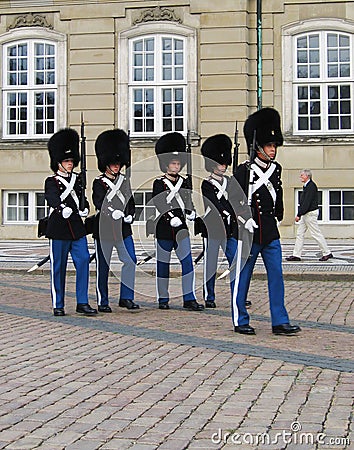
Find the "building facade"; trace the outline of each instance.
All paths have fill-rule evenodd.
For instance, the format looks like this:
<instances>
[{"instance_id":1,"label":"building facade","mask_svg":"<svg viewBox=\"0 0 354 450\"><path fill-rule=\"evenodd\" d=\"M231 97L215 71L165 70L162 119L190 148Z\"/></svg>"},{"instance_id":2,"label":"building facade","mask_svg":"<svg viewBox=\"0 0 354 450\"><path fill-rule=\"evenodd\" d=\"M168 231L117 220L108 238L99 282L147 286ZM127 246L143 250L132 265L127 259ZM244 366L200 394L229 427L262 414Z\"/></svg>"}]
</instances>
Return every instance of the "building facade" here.
<instances>
[{"instance_id":1,"label":"building facade","mask_svg":"<svg viewBox=\"0 0 354 450\"><path fill-rule=\"evenodd\" d=\"M144 222L154 210L150 205L152 181L160 172L153 145L164 132L177 131L190 136L192 145L195 201L198 208L202 205L198 193L201 178L206 176L199 148L208 136L224 132L234 140L236 122L240 144L238 162L244 161L247 156L242 130L245 119L260 106L273 106L281 113L284 142L277 155L283 169L285 216L280 228L282 237L295 237L294 219L301 185L298 173L304 168L311 168L320 192L322 230L327 238L354 238L354 0L262 0L225 0L221 2L210 0L132 0L128 1L114 0L1 0L0 5L0 190L0 239L36 239L37 222L46 212L43 190L44 179L50 174L47 141L56 130L69 126L79 131L83 114L87 147L88 198L90 198L92 180L98 173L94 149L95 138L104 130L117 127L129 131L132 151L132 183L139 217L133 229L137 237L145 239Z\"/></svg>"}]
</instances>

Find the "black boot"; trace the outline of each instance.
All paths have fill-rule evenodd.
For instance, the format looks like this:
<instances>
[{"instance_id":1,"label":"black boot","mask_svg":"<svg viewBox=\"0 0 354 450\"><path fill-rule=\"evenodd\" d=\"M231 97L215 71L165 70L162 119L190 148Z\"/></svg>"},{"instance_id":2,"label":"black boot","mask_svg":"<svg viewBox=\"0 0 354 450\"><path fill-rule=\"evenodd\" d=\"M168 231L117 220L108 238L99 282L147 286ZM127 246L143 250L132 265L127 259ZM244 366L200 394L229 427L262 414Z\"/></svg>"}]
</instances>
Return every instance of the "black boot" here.
<instances>
[{"instance_id":1,"label":"black boot","mask_svg":"<svg viewBox=\"0 0 354 450\"><path fill-rule=\"evenodd\" d=\"M80 314L83 314L88 316L92 316L97 314L97 310L93 308L88 304L78 304L76 308L76 312Z\"/></svg>"}]
</instances>

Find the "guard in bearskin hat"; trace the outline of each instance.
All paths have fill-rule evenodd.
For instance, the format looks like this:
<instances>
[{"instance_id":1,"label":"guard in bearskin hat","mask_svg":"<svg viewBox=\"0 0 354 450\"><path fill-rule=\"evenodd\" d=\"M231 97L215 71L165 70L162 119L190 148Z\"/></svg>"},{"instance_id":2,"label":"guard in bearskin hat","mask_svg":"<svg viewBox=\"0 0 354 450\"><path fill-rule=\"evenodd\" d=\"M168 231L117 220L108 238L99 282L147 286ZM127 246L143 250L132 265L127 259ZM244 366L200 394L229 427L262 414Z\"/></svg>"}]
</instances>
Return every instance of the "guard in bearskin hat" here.
<instances>
[{"instance_id":1,"label":"guard in bearskin hat","mask_svg":"<svg viewBox=\"0 0 354 450\"><path fill-rule=\"evenodd\" d=\"M120 171L124 166L128 168L130 161L129 136L121 129L113 129L102 132L96 139L95 146L98 168L101 174L94 179L92 189L92 198L96 211L93 236L96 250L96 293L99 312L111 313L113 309L109 306L108 287L108 278L113 247L117 250L118 258L122 263L121 276L119 306L132 310L139 309L139 305L134 302L134 292L136 265L136 258L131 226L135 217L135 204L131 189L129 178Z\"/></svg>"},{"instance_id":2,"label":"guard in bearskin hat","mask_svg":"<svg viewBox=\"0 0 354 450\"><path fill-rule=\"evenodd\" d=\"M58 130L48 141L48 149L50 157L50 166L55 174L45 179L45 197L50 210L46 232L50 245L51 277L51 291L54 316L65 316L64 303L66 270L68 255L70 253L76 269L76 297L77 302L76 311L86 315L92 315L97 314L97 310L90 307L88 303L89 261L89 255L85 228L82 218L88 216L89 206L87 199L83 202L81 198L83 193L79 175L73 171L80 161L79 144L79 136L77 132L70 128ZM85 203L85 209L80 211L80 206Z\"/></svg>"},{"instance_id":3,"label":"guard in bearskin hat","mask_svg":"<svg viewBox=\"0 0 354 450\"><path fill-rule=\"evenodd\" d=\"M169 310L169 272L171 252L173 248L182 265L182 275L183 307L189 310L198 311L203 310L204 306L196 302L195 291L195 281L189 234L186 219L194 221L196 216L188 181L179 174L186 163L186 142L184 136L177 132L172 132L162 136L155 145L155 152L159 161L160 168L164 175L154 180L153 187L153 202L159 214L155 231L156 243L157 275L157 296L159 304L159 309Z\"/></svg>"},{"instance_id":4,"label":"guard in bearskin hat","mask_svg":"<svg viewBox=\"0 0 354 450\"><path fill-rule=\"evenodd\" d=\"M237 308L233 310L233 322L235 331L242 334L255 334L254 328L249 325L249 316L245 304L254 267L259 254L261 254L267 272L272 329L274 334L290 335L300 331L300 327L290 324L288 314L284 304L284 285L282 269L282 257L278 225L283 217L283 194L281 176L282 168L279 163L275 161L278 147L283 144L283 137L281 129L279 112L272 108L263 108L248 117L244 125L244 133L250 160L238 166L235 174L236 178L248 197L253 215L252 224L254 235L250 256L240 274L236 300Z\"/></svg>"},{"instance_id":5,"label":"guard in bearskin hat","mask_svg":"<svg viewBox=\"0 0 354 450\"><path fill-rule=\"evenodd\" d=\"M235 260L238 244L238 224L236 208L239 203L237 196L237 187L234 178L225 175L226 170L232 162L232 141L226 134L217 134L206 139L201 148L201 152L204 158L205 168L211 174L202 181L201 188L205 211L203 218L204 225L201 232L203 238L204 258L204 291L205 307L210 308L215 308L215 284L219 250L221 247L231 268L230 276L231 294L233 295L236 271ZM245 209L242 216L246 218L245 222L251 218Z\"/></svg>"}]
</instances>

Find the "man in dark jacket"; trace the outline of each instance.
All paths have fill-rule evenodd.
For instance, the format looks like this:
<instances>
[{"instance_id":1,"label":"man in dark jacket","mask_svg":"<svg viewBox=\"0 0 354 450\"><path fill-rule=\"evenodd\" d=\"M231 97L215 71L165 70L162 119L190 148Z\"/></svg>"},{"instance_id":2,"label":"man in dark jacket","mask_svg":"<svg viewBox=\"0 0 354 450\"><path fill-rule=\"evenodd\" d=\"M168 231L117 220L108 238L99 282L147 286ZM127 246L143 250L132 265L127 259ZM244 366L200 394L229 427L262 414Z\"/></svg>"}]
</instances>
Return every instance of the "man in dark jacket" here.
<instances>
[{"instance_id":1,"label":"man in dark jacket","mask_svg":"<svg viewBox=\"0 0 354 450\"><path fill-rule=\"evenodd\" d=\"M259 253L261 253L267 272L272 329L274 334L293 334L300 331L300 327L290 324L288 315L284 303L284 287L280 238L277 222L281 221L283 217L283 196L281 176L282 167L275 160L277 147L283 145L283 138L280 126L280 117L277 111L271 108L264 108L249 116L244 125L244 135L246 139L249 155L253 154L253 143L256 155L254 159L238 166L235 177L247 195L252 210L254 222L254 236L249 259L241 271L239 282L237 289L236 301L238 308L234 310L233 321L236 332L243 334L255 334L254 328L249 325L249 316L245 304L250 284L252 273Z\"/></svg>"},{"instance_id":2,"label":"man in dark jacket","mask_svg":"<svg viewBox=\"0 0 354 450\"><path fill-rule=\"evenodd\" d=\"M294 221L299 223L297 231L295 244L292 256L286 258L287 261L301 261L301 256L303 248L305 235L306 231L309 230L313 239L315 239L319 246L323 256L318 261L328 261L328 259L333 258L333 255L329 249L325 239L318 225L318 216L319 212L318 205L318 190L317 186L312 179L312 172L308 169L304 169L300 174L300 178L303 185L303 191L300 199L300 203L297 214Z\"/></svg>"},{"instance_id":3,"label":"man in dark jacket","mask_svg":"<svg viewBox=\"0 0 354 450\"><path fill-rule=\"evenodd\" d=\"M80 178L73 170L80 162L79 145L79 136L75 130L67 128L59 131L52 136L48 142L48 148L51 160L50 165L55 174L45 179L45 198L50 209L46 235L49 239L50 246L51 292L54 316L65 316L64 304L66 271L68 256L70 252L76 271L76 297L77 303L76 312L87 315L97 315L97 310L90 307L88 303L89 261L89 255L85 227L81 218L87 216L89 209L88 201L85 197L85 210L80 210L82 192Z\"/></svg>"},{"instance_id":4,"label":"man in dark jacket","mask_svg":"<svg viewBox=\"0 0 354 450\"><path fill-rule=\"evenodd\" d=\"M172 132L164 135L156 142L155 151L159 161L160 168L164 175L154 180L153 187L153 202L159 214L157 221L155 233L156 242L157 278L157 295L160 309L169 310L169 271L171 255L173 248L182 265L182 275L183 307L188 310L195 311L200 311L204 309L203 305L197 303L195 293L195 278L188 227L185 220L195 220L196 214L192 200L190 187L187 179L178 174L186 163L186 142L184 136L177 132Z\"/></svg>"},{"instance_id":5,"label":"man in dark jacket","mask_svg":"<svg viewBox=\"0 0 354 450\"><path fill-rule=\"evenodd\" d=\"M117 251L119 259L122 263L121 276L119 306L132 310L139 309L139 305L134 302L134 294L136 263L136 257L131 225L135 217L135 203L131 190L129 178L120 172L122 167L129 165L130 153L128 136L123 130L116 129L103 131L96 139L95 150L99 169L102 173L93 180L92 197L96 212L93 237L95 241L96 259L96 293L99 312L111 313L113 309L109 306L108 289L108 280L110 264L113 248Z\"/></svg>"}]
</instances>

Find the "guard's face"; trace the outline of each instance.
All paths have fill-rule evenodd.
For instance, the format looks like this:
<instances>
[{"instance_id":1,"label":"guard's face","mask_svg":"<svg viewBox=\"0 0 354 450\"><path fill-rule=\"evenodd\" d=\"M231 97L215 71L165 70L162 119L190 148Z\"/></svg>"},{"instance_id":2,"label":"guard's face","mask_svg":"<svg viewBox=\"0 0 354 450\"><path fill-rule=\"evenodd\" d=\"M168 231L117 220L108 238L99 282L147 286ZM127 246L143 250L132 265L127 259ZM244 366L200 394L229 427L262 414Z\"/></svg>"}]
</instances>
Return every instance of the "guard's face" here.
<instances>
[{"instance_id":1,"label":"guard's face","mask_svg":"<svg viewBox=\"0 0 354 450\"><path fill-rule=\"evenodd\" d=\"M222 175L226 172L227 166L226 164L220 164L216 165L216 166L214 170L214 173L218 175Z\"/></svg>"},{"instance_id":2,"label":"guard's face","mask_svg":"<svg viewBox=\"0 0 354 450\"><path fill-rule=\"evenodd\" d=\"M108 167L112 173L113 172L114 174L118 174L120 170L121 166L119 163L113 163L115 164L110 164Z\"/></svg>"},{"instance_id":3,"label":"guard's face","mask_svg":"<svg viewBox=\"0 0 354 450\"><path fill-rule=\"evenodd\" d=\"M68 172L71 173L74 167L74 163L73 159L66 159L61 162L62 167Z\"/></svg>"},{"instance_id":4,"label":"guard's face","mask_svg":"<svg viewBox=\"0 0 354 450\"><path fill-rule=\"evenodd\" d=\"M181 164L179 160L171 160L168 165L167 168L167 173L173 174L177 174L180 172L181 168Z\"/></svg>"},{"instance_id":5,"label":"guard's face","mask_svg":"<svg viewBox=\"0 0 354 450\"><path fill-rule=\"evenodd\" d=\"M277 147L275 143L268 143L264 145L263 149L267 156L271 159L275 159L277 151Z\"/></svg>"}]
</instances>

